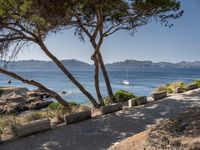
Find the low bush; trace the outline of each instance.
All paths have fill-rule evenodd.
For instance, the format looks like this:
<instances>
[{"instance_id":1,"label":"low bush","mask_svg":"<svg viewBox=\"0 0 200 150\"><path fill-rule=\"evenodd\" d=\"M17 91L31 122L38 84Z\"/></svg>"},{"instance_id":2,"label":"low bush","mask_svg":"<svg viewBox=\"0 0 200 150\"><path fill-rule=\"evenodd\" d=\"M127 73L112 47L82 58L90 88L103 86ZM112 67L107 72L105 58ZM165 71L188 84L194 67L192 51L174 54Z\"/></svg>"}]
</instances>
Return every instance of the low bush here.
<instances>
[{"instance_id":1,"label":"low bush","mask_svg":"<svg viewBox=\"0 0 200 150\"><path fill-rule=\"evenodd\" d=\"M70 106L78 106L78 104L76 102L72 101L71 103L70 101Z\"/></svg>"},{"instance_id":2,"label":"low bush","mask_svg":"<svg viewBox=\"0 0 200 150\"><path fill-rule=\"evenodd\" d=\"M155 88L153 92L161 92L166 91L167 93L171 93L175 92L177 88L181 88L183 92L187 90L187 87L185 83L181 81L175 81L177 82L172 82L165 85L162 85L156 88L156 90Z\"/></svg>"},{"instance_id":3,"label":"low bush","mask_svg":"<svg viewBox=\"0 0 200 150\"><path fill-rule=\"evenodd\" d=\"M24 116L24 122L29 122L42 119L46 117L46 115L44 113L40 112L34 112L30 114Z\"/></svg>"},{"instance_id":4,"label":"low bush","mask_svg":"<svg viewBox=\"0 0 200 150\"><path fill-rule=\"evenodd\" d=\"M137 97L132 93L127 91L121 90L119 90L115 92L113 96L114 96L114 101L113 102L115 103L127 101L130 99L135 98ZM101 105L103 106L107 106L111 104L111 101L109 97L105 97L102 102Z\"/></svg>"},{"instance_id":5,"label":"low bush","mask_svg":"<svg viewBox=\"0 0 200 150\"><path fill-rule=\"evenodd\" d=\"M199 86L197 87L200 87L200 80L193 80L193 83L195 83Z\"/></svg>"},{"instance_id":6,"label":"low bush","mask_svg":"<svg viewBox=\"0 0 200 150\"><path fill-rule=\"evenodd\" d=\"M64 107L58 102L54 102L52 103L48 106L48 109L53 110L59 109Z\"/></svg>"},{"instance_id":7,"label":"low bush","mask_svg":"<svg viewBox=\"0 0 200 150\"><path fill-rule=\"evenodd\" d=\"M114 102L117 102L115 103L120 102L127 101L132 98L136 98L136 97L133 93L122 90L119 90L115 92L114 95Z\"/></svg>"},{"instance_id":8,"label":"low bush","mask_svg":"<svg viewBox=\"0 0 200 150\"><path fill-rule=\"evenodd\" d=\"M5 115L7 116L1 116L0 119L0 134L1 134L16 135L14 133L14 129L15 125L14 118L13 116L9 116Z\"/></svg>"},{"instance_id":9,"label":"low bush","mask_svg":"<svg viewBox=\"0 0 200 150\"><path fill-rule=\"evenodd\" d=\"M107 106L111 104L112 103L109 97L107 97L103 98L103 100L101 102L101 106Z\"/></svg>"}]
</instances>

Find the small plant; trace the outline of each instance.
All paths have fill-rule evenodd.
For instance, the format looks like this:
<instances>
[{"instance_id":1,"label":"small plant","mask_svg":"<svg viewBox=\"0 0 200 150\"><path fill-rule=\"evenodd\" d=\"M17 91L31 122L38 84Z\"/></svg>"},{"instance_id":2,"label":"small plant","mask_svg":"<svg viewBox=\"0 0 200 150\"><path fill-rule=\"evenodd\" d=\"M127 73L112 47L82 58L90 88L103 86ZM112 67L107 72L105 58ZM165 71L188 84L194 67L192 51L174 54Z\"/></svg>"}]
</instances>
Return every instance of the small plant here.
<instances>
[{"instance_id":1,"label":"small plant","mask_svg":"<svg viewBox=\"0 0 200 150\"><path fill-rule=\"evenodd\" d=\"M9 116L3 116L5 117L0 117L0 134L3 134L5 129L10 128L10 130L13 124L13 119Z\"/></svg>"},{"instance_id":2,"label":"small plant","mask_svg":"<svg viewBox=\"0 0 200 150\"><path fill-rule=\"evenodd\" d=\"M70 101L70 106L78 106L78 104L76 102L72 101L71 103Z\"/></svg>"},{"instance_id":3,"label":"small plant","mask_svg":"<svg viewBox=\"0 0 200 150\"><path fill-rule=\"evenodd\" d=\"M64 107L58 102L53 102L55 103L51 103L48 107L50 110L54 110L59 109Z\"/></svg>"},{"instance_id":4,"label":"small plant","mask_svg":"<svg viewBox=\"0 0 200 150\"><path fill-rule=\"evenodd\" d=\"M153 91L155 92L159 92L166 91L167 93L171 93L175 92L177 88L181 88L181 89L183 92L187 90L186 84L184 82L180 81L175 81L177 82L172 82L165 85L162 85L158 87Z\"/></svg>"},{"instance_id":5,"label":"small plant","mask_svg":"<svg viewBox=\"0 0 200 150\"><path fill-rule=\"evenodd\" d=\"M167 86L163 85L162 85L158 87L153 90L153 92L160 92L167 91ZM168 85L168 84L167 83L167 85Z\"/></svg>"},{"instance_id":6,"label":"small plant","mask_svg":"<svg viewBox=\"0 0 200 150\"><path fill-rule=\"evenodd\" d=\"M200 87L200 80L193 80L193 83L195 83L199 86L197 87Z\"/></svg>"},{"instance_id":7,"label":"small plant","mask_svg":"<svg viewBox=\"0 0 200 150\"><path fill-rule=\"evenodd\" d=\"M67 110L71 108L64 108L59 102L55 102L53 103L48 106L48 111L47 109L48 113L48 116L51 118L55 118L55 116L58 120L63 121L64 121L63 118L63 117L67 112L68 114L70 110Z\"/></svg>"},{"instance_id":8,"label":"small plant","mask_svg":"<svg viewBox=\"0 0 200 150\"><path fill-rule=\"evenodd\" d=\"M26 122L28 122L42 119L45 117L39 112L34 112L30 114L25 116L24 118Z\"/></svg>"},{"instance_id":9,"label":"small plant","mask_svg":"<svg viewBox=\"0 0 200 150\"><path fill-rule=\"evenodd\" d=\"M107 106L111 104L111 101L109 97L107 97L103 98L103 100L101 102L101 106Z\"/></svg>"},{"instance_id":10,"label":"small plant","mask_svg":"<svg viewBox=\"0 0 200 150\"><path fill-rule=\"evenodd\" d=\"M126 101L132 98L135 98L136 97L133 93L122 90L119 90L115 92L114 95L114 102L121 102Z\"/></svg>"}]
</instances>

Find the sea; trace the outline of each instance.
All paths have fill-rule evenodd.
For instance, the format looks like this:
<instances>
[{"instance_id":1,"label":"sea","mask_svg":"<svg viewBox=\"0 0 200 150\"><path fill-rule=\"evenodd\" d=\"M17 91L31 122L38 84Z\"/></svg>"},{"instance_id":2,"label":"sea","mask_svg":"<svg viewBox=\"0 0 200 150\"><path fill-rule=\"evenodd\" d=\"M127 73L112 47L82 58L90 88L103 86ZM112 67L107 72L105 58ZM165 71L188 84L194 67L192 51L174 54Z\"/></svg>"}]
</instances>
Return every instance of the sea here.
<instances>
[{"instance_id":1,"label":"sea","mask_svg":"<svg viewBox=\"0 0 200 150\"><path fill-rule=\"evenodd\" d=\"M158 68L133 68L128 70L127 75L125 70L123 69L108 70L110 80L113 91L121 90L125 90L133 93L137 96L149 96L154 89L158 86L171 82L176 81L183 81L189 83L196 79L200 79L200 68ZM88 99L82 94L60 70L52 69L14 69L12 71L17 73L25 78L30 80L34 80L40 82L49 88L59 93L65 100L70 101L74 101L81 104L85 104L89 103ZM96 97L95 93L94 82L93 76L94 72L93 70L83 70L71 70L72 73L79 82L95 97ZM4 75L0 74L0 86L17 86L26 87L31 90L38 88L28 85ZM101 92L103 96L107 96L106 86L105 86L103 78L100 72L100 84ZM122 81L127 78L131 85L126 86L122 84ZM7 84L10 79L12 82L11 84ZM66 92L66 95L61 93Z\"/></svg>"}]
</instances>

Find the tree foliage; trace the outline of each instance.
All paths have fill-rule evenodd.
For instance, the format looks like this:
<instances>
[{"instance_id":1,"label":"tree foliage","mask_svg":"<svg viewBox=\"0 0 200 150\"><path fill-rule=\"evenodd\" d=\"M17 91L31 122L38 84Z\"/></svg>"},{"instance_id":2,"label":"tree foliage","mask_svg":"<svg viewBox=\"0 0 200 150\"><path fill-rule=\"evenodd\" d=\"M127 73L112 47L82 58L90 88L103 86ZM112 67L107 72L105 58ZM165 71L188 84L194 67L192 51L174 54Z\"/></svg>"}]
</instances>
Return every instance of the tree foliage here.
<instances>
[{"instance_id":1,"label":"tree foliage","mask_svg":"<svg viewBox=\"0 0 200 150\"><path fill-rule=\"evenodd\" d=\"M129 31L132 35L136 31L138 27L145 25L154 20L160 22L166 26L171 27L172 25L170 22L171 19L176 19L183 14L179 0L103 0L44 0L46 1L38 0L0 0L0 51L2 56L6 56L11 51L11 58L19 53L18 52L25 45L31 43L35 43L40 46L43 51L48 55L67 76L93 103L96 107L98 104L94 99L60 62L56 57L52 55L45 45L44 42L47 36L60 30L71 28L75 29L73 33L83 40L88 37L94 49L94 53L92 55L92 59L95 63L95 88L100 98L101 96L98 81L99 66L100 66L105 80L109 97L112 98L113 96L112 90L107 72L101 54L101 46L105 38L113 34L118 31L123 30Z\"/></svg>"},{"instance_id":2,"label":"tree foliage","mask_svg":"<svg viewBox=\"0 0 200 150\"><path fill-rule=\"evenodd\" d=\"M2 57L7 55L7 54L11 53L10 59L14 57L22 49L24 45L31 44L37 44L46 55L54 61L54 62L60 69L76 86L92 103L94 107L98 107L98 104L93 97L74 77L67 69L49 50L46 46L44 42L45 38L50 34L54 32L54 33L58 31L63 27L62 23L67 21L70 17L65 13L60 11L65 11L65 5L61 5L62 0L54 5L49 5L53 7L53 11L50 7L46 7L46 3L42 1L38 0L17 0L19 1L11 0L0 0L0 52ZM7 71L0 68L0 72L11 76L17 79L20 77L21 81L25 81L21 77L16 74ZM55 97L59 102L68 106L68 103L56 95ZM54 91L50 91L45 87L42 89L52 93ZM25 82L32 85L33 84L32 80L31 82ZM52 10L48 15L47 16L47 12L51 10ZM54 2L50 0L49 1Z\"/></svg>"}]
</instances>

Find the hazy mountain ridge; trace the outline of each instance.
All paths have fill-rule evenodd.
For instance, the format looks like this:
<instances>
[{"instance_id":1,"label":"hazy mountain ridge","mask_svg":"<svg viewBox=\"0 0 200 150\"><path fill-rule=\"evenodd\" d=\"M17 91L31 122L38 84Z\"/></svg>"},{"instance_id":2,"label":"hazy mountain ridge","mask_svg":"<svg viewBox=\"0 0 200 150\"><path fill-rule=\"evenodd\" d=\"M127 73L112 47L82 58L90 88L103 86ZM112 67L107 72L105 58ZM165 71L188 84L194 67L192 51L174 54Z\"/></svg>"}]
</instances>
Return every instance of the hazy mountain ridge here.
<instances>
[{"instance_id":1,"label":"hazy mountain ridge","mask_svg":"<svg viewBox=\"0 0 200 150\"><path fill-rule=\"evenodd\" d=\"M192 62L182 61L177 63L165 62L161 62L155 63L151 61L144 61L130 60L127 60L123 61L106 64L107 68L111 69L115 69L126 68L126 67L131 68L200 68L200 61L196 61ZM26 68L31 69L36 69L45 68L52 69L56 68L56 65L51 61L30 60L21 60L19 61L13 61L9 63L8 67L11 68L22 69ZM84 62L73 59L68 59L70 60L61 60L61 61L67 68L72 69L92 69L94 66ZM0 62L1 67L2 67L4 63L3 62L1 59Z\"/></svg>"},{"instance_id":2,"label":"hazy mountain ridge","mask_svg":"<svg viewBox=\"0 0 200 150\"><path fill-rule=\"evenodd\" d=\"M145 61L129 60L124 60L126 61L117 62L109 64L107 64L107 67L110 68L126 68L124 67L133 68L200 68L200 61L196 61L192 62L182 61L177 63L165 62L161 62L155 63L151 61Z\"/></svg>"}]
</instances>

